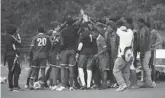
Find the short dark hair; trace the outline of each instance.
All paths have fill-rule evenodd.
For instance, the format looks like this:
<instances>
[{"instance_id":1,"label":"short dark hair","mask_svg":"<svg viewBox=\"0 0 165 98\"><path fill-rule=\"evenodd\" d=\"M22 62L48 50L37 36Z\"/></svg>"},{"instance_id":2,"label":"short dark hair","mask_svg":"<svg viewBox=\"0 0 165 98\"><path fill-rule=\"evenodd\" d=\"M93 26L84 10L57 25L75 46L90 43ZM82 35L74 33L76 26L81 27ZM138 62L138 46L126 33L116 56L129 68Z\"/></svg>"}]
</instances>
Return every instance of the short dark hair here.
<instances>
[{"instance_id":1,"label":"short dark hair","mask_svg":"<svg viewBox=\"0 0 165 98\"><path fill-rule=\"evenodd\" d=\"M14 25L9 24L9 25L6 26L6 32L9 34L14 35L16 33L17 29Z\"/></svg>"},{"instance_id":2,"label":"short dark hair","mask_svg":"<svg viewBox=\"0 0 165 98\"><path fill-rule=\"evenodd\" d=\"M74 21L71 16L68 16L65 21L66 21L66 22L68 25L72 25Z\"/></svg>"},{"instance_id":3,"label":"short dark hair","mask_svg":"<svg viewBox=\"0 0 165 98\"><path fill-rule=\"evenodd\" d=\"M126 20L128 24L132 24L133 22L132 18L128 18L124 19Z\"/></svg>"},{"instance_id":4,"label":"short dark hair","mask_svg":"<svg viewBox=\"0 0 165 98\"><path fill-rule=\"evenodd\" d=\"M38 26L38 32L43 33L45 33L44 27L40 26L39 28Z\"/></svg>"},{"instance_id":5,"label":"short dark hair","mask_svg":"<svg viewBox=\"0 0 165 98\"><path fill-rule=\"evenodd\" d=\"M117 30L117 26L115 22L113 21L111 21L106 25L111 26L111 28L115 30L116 31Z\"/></svg>"},{"instance_id":6,"label":"short dark hair","mask_svg":"<svg viewBox=\"0 0 165 98\"><path fill-rule=\"evenodd\" d=\"M139 18L137 21L146 25L146 23L144 19L143 18Z\"/></svg>"}]
</instances>

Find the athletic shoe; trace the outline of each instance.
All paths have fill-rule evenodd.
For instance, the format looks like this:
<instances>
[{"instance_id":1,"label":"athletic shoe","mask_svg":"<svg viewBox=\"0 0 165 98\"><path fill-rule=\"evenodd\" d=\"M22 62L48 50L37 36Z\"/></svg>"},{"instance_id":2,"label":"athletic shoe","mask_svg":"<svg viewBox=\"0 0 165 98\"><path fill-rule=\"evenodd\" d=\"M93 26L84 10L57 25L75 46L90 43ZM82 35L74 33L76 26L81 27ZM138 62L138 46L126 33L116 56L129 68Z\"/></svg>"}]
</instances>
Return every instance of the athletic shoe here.
<instances>
[{"instance_id":1,"label":"athletic shoe","mask_svg":"<svg viewBox=\"0 0 165 98\"><path fill-rule=\"evenodd\" d=\"M13 91L13 88L9 88L9 91Z\"/></svg>"},{"instance_id":2,"label":"athletic shoe","mask_svg":"<svg viewBox=\"0 0 165 98\"><path fill-rule=\"evenodd\" d=\"M27 89L30 87L27 85L26 84L24 88Z\"/></svg>"},{"instance_id":3,"label":"athletic shoe","mask_svg":"<svg viewBox=\"0 0 165 98\"><path fill-rule=\"evenodd\" d=\"M46 82L44 85L45 88L49 88L48 84Z\"/></svg>"},{"instance_id":4,"label":"athletic shoe","mask_svg":"<svg viewBox=\"0 0 165 98\"><path fill-rule=\"evenodd\" d=\"M62 91L66 89L64 86L62 86L56 89L58 91Z\"/></svg>"},{"instance_id":5,"label":"athletic shoe","mask_svg":"<svg viewBox=\"0 0 165 98\"><path fill-rule=\"evenodd\" d=\"M126 86L128 85L124 84L120 86L119 87L116 91L118 91L116 92L122 91L128 87Z\"/></svg>"},{"instance_id":6,"label":"athletic shoe","mask_svg":"<svg viewBox=\"0 0 165 98\"><path fill-rule=\"evenodd\" d=\"M75 89L72 87L70 87L69 90L72 91Z\"/></svg>"},{"instance_id":7,"label":"athletic shoe","mask_svg":"<svg viewBox=\"0 0 165 98\"><path fill-rule=\"evenodd\" d=\"M90 88L95 90L100 88L99 87L99 86L95 84Z\"/></svg>"},{"instance_id":8,"label":"athletic shoe","mask_svg":"<svg viewBox=\"0 0 165 98\"><path fill-rule=\"evenodd\" d=\"M86 90L91 90L92 88L91 87L87 87Z\"/></svg>"},{"instance_id":9,"label":"athletic shoe","mask_svg":"<svg viewBox=\"0 0 165 98\"><path fill-rule=\"evenodd\" d=\"M141 86L139 87L141 88L154 88L154 85L150 85L145 84Z\"/></svg>"},{"instance_id":10,"label":"athletic shoe","mask_svg":"<svg viewBox=\"0 0 165 98\"><path fill-rule=\"evenodd\" d=\"M55 90L59 87L56 86L53 86L52 85L51 90Z\"/></svg>"},{"instance_id":11,"label":"athletic shoe","mask_svg":"<svg viewBox=\"0 0 165 98\"><path fill-rule=\"evenodd\" d=\"M23 91L20 87L16 87L12 89L14 90L12 91Z\"/></svg>"},{"instance_id":12,"label":"athletic shoe","mask_svg":"<svg viewBox=\"0 0 165 98\"><path fill-rule=\"evenodd\" d=\"M115 88L119 86L117 85L119 84L115 83L111 85L111 88Z\"/></svg>"},{"instance_id":13,"label":"athletic shoe","mask_svg":"<svg viewBox=\"0 0 165 98\"><path fill-rule=\"evenodd\" d=\"M53 86L49 86L49 89L52 89Z\"/></svg>"},{"instance_id":14,"label":"athletic shoe","mask_svg":"<svg viewBox=\"0 0 165 98\"><path fill-rule=\"evenodd\" d=\"M156 83L154 82L152 83L153 87L156 87Z\"/></svg>"},{"instance_id":15,"label":"athletic shoe","mask_svg":"<svg viewBox=\"0 0 165 98\"><path fill-rule=\"evenodd\" d=\"M83 86L79 89L83 90L87 89L86 84L85 86Z\"/></svg>"},{"instance_id":16,"label":"athletic shoe","mask_svg":"<svg viewBox=\"0 0 165 98\"><path fill-rule=\"evenodd\" d=\"M133 89L138 89L140 87L136 85L135 85L130 87Z\"/></svg>"}]
</instances>

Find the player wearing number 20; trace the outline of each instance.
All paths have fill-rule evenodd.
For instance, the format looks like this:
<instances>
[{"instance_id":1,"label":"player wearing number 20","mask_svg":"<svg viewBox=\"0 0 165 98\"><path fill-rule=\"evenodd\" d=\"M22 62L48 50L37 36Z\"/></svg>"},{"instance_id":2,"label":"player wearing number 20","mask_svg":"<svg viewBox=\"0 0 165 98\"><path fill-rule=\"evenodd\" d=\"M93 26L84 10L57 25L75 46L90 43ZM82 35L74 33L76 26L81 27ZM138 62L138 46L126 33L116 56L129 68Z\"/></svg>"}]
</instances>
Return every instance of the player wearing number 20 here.
<instances>
[{"instance_id":1,"label":"player wearing number 20","mask_svg":"<svg viewBox=\"0 0 165 98\"><path fill-rule=\"evenodd\" d=\"M38 74L39 70L40 69L41 69L42 81L43 82L45 83L45 70L48 57L49 51L50 51L51 43L48 35L44 34L44 32L45 32L43 27L39 27L38 29L38 33L33 39L31 45L31 50L33 54L32 61L32 65L30 66L34 69L33 70L31 75L30 84L32 87L35 79L35 76Z\"/></svg>"}]
</instances>

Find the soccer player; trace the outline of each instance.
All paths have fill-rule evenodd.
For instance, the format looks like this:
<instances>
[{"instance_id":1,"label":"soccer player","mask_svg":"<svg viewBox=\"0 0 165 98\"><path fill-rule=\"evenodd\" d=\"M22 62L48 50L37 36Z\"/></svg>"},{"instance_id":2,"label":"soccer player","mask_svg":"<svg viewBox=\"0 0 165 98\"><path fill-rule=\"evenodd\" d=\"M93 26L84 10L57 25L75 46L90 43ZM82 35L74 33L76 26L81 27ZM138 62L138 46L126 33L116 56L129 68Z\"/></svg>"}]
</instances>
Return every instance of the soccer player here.
<instances>
[{"instance_id":1,"label":"soccer player","mask_svg":"<svg viewBox=\"0 0 165 98\"><path fill-rule=\"evenodd\" d=\"M60 42L60 34L58 30L54 31L53 32L53 33L51 37L50 36L52 45L51 47L51 51L49 57L50 55L49 60L50 65L52 68L50 74L51 79L52 83L52 87L51 88L52 90L56 90L57 88L57 81L59 77L60 68L59 61L59 56Z\"/></svg>"},{"instance_id":2,"label":"soccer player","mask_svg":"<svg viewBox=\"0 0 165 98\"><path fill-rule=\"evenodd\" d=\"M48 35L44 34L45 32L43 27L39 27L38 29L38 33L33 39L31 45L31 50L33 53L33 58L32 63L33 63L31 67L33 68L33 73L32 71L30 82L30 86L34 86L33 85L35 78L36 74L40 71L38 70L41 69L42 82L45 84L46 84L45 81L46 83L45 78L45 70L47 62L49 51L50 53L51 43Z\"/></svg>"},{"instance_id":3,"label":"soccer player","mask_svg":"<svg viewBox=\"0 0 165 98\"><path fill-rule=\"evenodd\" d=\"M32 59L33 55L32 51L29 51L29 59L28 57L29 62L29 66L28 75L25 87L26 89L29 88L29 83L32 72L32 66L31 68L32 63Z\"/></svg>"},{"instance_id":4,"label":"soccer player","mask_svg":"<svg viewBox=\"0 0 165 98\"><path fill-rule=\"evenodd\" d=\"M82 85L81 89L87 89L85 88L89 89L91 88L92 72L93 58L94 54L98 53L97 52L97 48L96 39L92 38L91 31L89 30L88 23L84 23L84 28L83 26L84 31L82 33L81 31L80 42L78 46L78 48L79 54L75 54L77 55L76 57L79 57L78 62L78 69L80 80L82 84L81 87ZM84 69L87 71L87 86L85 80ZM78 56L79 55L80 53L80 56Z\"/></svg>"},{"instance_id":5,"label":"soccer player","mask_svg":"<svg viewBox=\"0 0 165 98\"><path fill-rule=\"evenodd\" d=\"M94 55L94 58L96 61L98 63L96 68L97 68L99 72L101 77L98 78L101 78L101 80L99 79L98 83L99 82L98 86L99 85L101 84L100 89L106 89L107 87L107 73L109 69L109 57L107 49L107 47L104 37L100 34L99 33L96 29L91 32L94 39L96 39L98 53ZM102 79L102 83L101 82Z\"/></svg>"},{"instance_id":6,"label":"soccer player","mask_svg":"<svg viewBox=\"0 0 165 98\"><path fill-rule=\"evenodd\" d=\"M77 45L78 35L77 33L79 29L75 28L75 26L73 24L74 21L73 21L72 17L67 17L66 22L66 27L64 27L64 28L61 32L61 40L59 41L63 41L59 43L61 43L60 54L61 59L60 59L61 75L61 85L62 83L61 87L60 87L55 90L60 91L65 90L67 86L69 86L68 84L70 83L70 88L68 89L72 90L74 89L73 87L73 83L75 76L75 68L74 70L76 63L75 59L76 49ZM68 82L69 79L69 83Z\"/></svg>"},{"instance_id":7,"label":"soccer player","mask_svg":"<svg viewBox=\"0 0 165 98\"><path fill-rule=\"evenodd\" d=\"M107 25L107 29L106 30L105 35L104 39L105 38L108 50L108 52L110 59L110 65L109 63L110 68L109 72L107 73L109 73L109 77L110 83L109 87L113 88L117 86L117 83L115 78L113 74L113 71L114 63L116 59L118 54L118 50L120 38L116 32L117 30L116 23L114 21L110 21Z\"/></svg>"},{"instance_id":8,"label":"soccer player","mask_svg":"<svg viewBox=\"0 0 165 98\"><path fill-rule=\"evenodd\" d=\"M8 70L9 68L8 77L9 87L9 91L17 91L21 90L18 84L19 77L21 70L18 60L19 56L19 52L18 54L19 51L17 51L17 48L21 47L21 40L19 39L15 39L17 38L13 36L17 33L16 32L17 28L15 26L11 25L7 25L6 27L6 31L7 33L4 40L5 42L5 55L6 61L3 62L6 62L7 60L8 64Z\"/></svg>"}]
</instances>

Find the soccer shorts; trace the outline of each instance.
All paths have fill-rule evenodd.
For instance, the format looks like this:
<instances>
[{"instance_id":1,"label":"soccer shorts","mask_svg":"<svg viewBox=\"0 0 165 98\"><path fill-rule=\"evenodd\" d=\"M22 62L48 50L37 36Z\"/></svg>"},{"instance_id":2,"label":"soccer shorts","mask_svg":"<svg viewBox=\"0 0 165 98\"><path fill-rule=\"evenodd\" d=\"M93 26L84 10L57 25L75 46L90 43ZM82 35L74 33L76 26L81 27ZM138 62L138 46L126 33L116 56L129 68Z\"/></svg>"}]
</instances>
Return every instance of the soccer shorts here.
<instances>
[{"instance_id":1,"label":"soccer shorts","mask_svg":"<svg viewBox=\"0 0 165 98\"><path fill-rule=\"evenodd\" d=\"M55 67L56 67L60 68L59 64L58 53L55 51L51 53L49 57L49 62L50 66Z\"/></svg>"},{"instance_id":2,"label":"soccer shorts","mask_svg":"<svg viewBox=\"0 0 165 98\"><path fill-rule=\"evenodd\" d=\"M71 66L75 66L76 65L75 54L76 53L75 50L63 50L61 53L60 58L61 56L60 60L60 64L61 68L62 66L66 68L70 67Z\"/></svg>"},{"instance_id":3,"label":"soccer shorts","mask_svg":"<svg viewBox=\"0 0 165 98\"><path fill-rule=\"evenodd\" d=\"M93 55L88 55L80 54L78 62L78 67L81 68L85 68L91 70L92 70L93 64L94 59L93 61Z\"/></svg>"},{"instance_id":4,"label":"soccer shorts","mask_svg":"<svg viewBox=\"0 0 165 98\"><path fill-rule=\"evenodd\" d=\"M30 67L35 68L46 68L47 63L47 59L45 58L38 58L32 61L32 66Z\"/></svg>"},{"instance_id":5,"label":"soccer shorts","mask_svg":"<svg viewBox=\"0 0 165 98\"><path fill-rule=\"evenodd\" d=\"M110 68L109 63L109 58L108 54L106 55L100 55L97 60L98 65L97 63L99 69L103 71L108 70L109 70L109 66Z\"/></svg>"}]
</instances>

